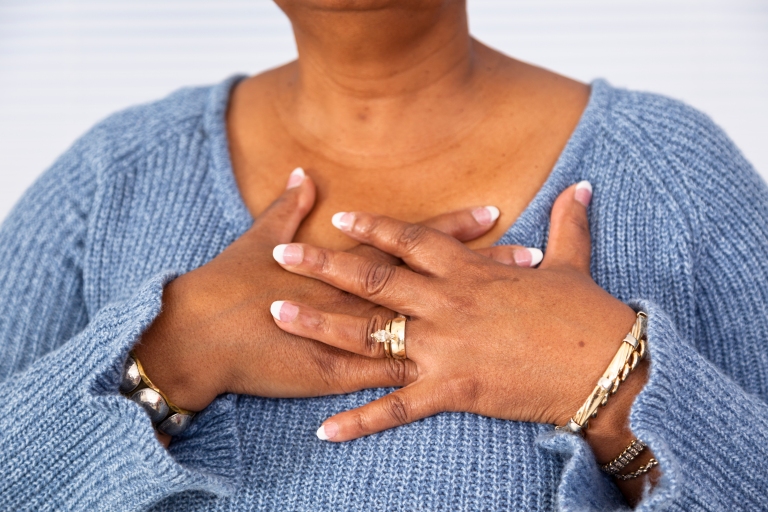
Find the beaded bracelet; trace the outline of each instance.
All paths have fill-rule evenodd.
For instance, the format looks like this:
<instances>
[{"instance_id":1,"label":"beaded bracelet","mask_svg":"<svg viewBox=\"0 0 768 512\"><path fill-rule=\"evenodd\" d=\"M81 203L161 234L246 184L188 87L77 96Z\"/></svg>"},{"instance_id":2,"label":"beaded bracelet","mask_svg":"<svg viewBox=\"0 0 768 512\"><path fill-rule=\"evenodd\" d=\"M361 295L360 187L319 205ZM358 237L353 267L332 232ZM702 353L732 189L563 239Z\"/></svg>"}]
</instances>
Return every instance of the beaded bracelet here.
<instances>
[{"instance_id":1,"label":"beaded bracelet","mask_svg":"<svg viewBox=\"0 0 768 512\"><path fill-rule=\"evenodd\" d=\"M151 381L146 375L139 360L132 351L125 362L120 385L120 391L126 396L143 407L148 414L155 428L160 432L171 436L175 436L183 432L189 425L195 413L181 408L172 403Z\"/></svg>"},{"instance_id":2,"label":"beaded bracelet","mask_svg":"<svg viewBox=\"0 0 768 512\"><path fill-rule=\"evenodd\" d=\"M614 460L600 467L602 471L610 475L616 475L621 471L641 453L646 447L645 443L638 439L635 439Z\"/></svg>"},{"instance_id":3,"label":"beaded bracelet","mask_svg":"<svg viewBox=\"0 0 768 512\"><path fill-rule=\"evenodd\" d=\"M577 434L582 434L588 427L589 419L597 416L598 407L605 406L609 397L615 393L620 385L636 367L645 355L645 343L647 314L638 311L635 323L631 331L623 340L616 354L603 375L598 381L592 393L581 407L565 426L556 426L556 430Z\"/></svg>"}]
</instances>

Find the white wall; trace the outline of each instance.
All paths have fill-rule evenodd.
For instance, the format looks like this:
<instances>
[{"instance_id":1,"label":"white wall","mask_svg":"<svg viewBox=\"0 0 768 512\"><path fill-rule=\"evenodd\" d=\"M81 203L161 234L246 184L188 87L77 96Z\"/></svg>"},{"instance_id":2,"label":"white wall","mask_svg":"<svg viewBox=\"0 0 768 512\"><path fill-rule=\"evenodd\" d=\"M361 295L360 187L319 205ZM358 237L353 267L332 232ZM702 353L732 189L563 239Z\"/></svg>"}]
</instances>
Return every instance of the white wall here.
<instances>
[{"instance_id":1,"label":"white wall","mask_svg":"<svg viewBox=\"0 0 768 512\"><path fill-rule=\"evenodd\" d=\"M0 220L23 191L75 138L104 116L125 106L154 99L184 85L216 82L235 72L253 73L294 58L295 52L288 22L269 0L162 0L0 0ZM512 55L585 81L604 76L616 85L660 92L684 100L709 114L726 129L764 177L768 177L768 2L763 0L468 0L473 33L481 40Z\"/></svg>"}]
</instances>

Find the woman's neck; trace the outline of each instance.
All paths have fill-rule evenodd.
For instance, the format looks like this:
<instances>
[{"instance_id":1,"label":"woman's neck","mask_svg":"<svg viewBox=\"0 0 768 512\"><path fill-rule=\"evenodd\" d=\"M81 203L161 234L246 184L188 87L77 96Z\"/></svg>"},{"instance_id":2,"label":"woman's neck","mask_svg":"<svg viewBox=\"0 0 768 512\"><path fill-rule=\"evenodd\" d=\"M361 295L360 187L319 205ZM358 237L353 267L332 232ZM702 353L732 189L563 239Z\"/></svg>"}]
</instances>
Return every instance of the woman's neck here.
<instances>
[{"instance_id":1,"label":"woman's neck","mask_svg":"<svg viewBox=\"0 0 768 512\"><path fill-rule=\"evenodd\" d=\"M459 136L469 124L477 121L468 108L476 98L479 63L477 45L469 35L464 1L418 2L410 0L406 5L330 9L302 5L298 2L284 2L283 8L291 19L300 58L279 75L283 83L277 96L276 108L287 129L298 139L315 147L344 148L349 157L359 156L369 158L385 151L389 157L400 154L417 155L420 149L438 146ZM453 109L460 109L465 122L456 124Z\"/></svg>"}]
</instances>

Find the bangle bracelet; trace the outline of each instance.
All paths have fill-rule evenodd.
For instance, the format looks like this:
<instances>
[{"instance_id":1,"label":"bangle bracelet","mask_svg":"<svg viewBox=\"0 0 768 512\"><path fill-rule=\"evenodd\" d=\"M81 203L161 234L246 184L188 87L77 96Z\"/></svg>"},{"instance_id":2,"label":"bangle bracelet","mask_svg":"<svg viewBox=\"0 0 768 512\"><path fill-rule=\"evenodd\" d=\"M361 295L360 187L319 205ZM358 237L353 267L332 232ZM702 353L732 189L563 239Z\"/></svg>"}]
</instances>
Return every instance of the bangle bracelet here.
<instances>
[{"instance_id":1,"label":"bangle bracelet","mask_svg":"<svg viewBox=\"0 0 768 512\"><path fill-rule=\"evenodd\" d=\"M646 445L642 441L635 439L625 448L623 452L607 464L601 466L602 471L610 475L616 475L621 471L645 449Z\"/></svg>"},{"instance_id":2,"label":"bangle bracelet","mask_svg":"<svg viewBox=\"0 0 768 512\"><path fill-rule=\"evenodd\" d=\"M658 461L654 458L651 458L648 463L637 470L633 472L623 475L612 475L616 478L623 481L634 479L647 473L654 467L658 465Z\"/></svg>"},{"instance_id":3,"label":"bangle bracelet","mask_svg":"<svg viewBox=\"0 0 768 512\"><path fill-rule=\"evenodd\" d=\"M620 384L624 381L645 355L645 344L647 315L642 312L638 312L632 331L624 338L616 354L603 375L598 381L592 393L581 407L565 426L556 426L556 430L577 434L582 434L588 427L589 419L596 417L599 406L605 406L609 397L617 391Z\"/></svg>"},{"instance_id":4,"label":"bangle bracelet","mask_svg":"<svg viewBox=\"0 0 768 512\"><path fill-rule=\"evenodd\" d=\"M150 417L154 427L160 432L172 436L178 435L188 427L195 413L181 408L172 403L151 381L146 375L139 360L132 351L125 362L120 385L120 390L124 395L144 408Z\"/></svg>"}]
</instances>

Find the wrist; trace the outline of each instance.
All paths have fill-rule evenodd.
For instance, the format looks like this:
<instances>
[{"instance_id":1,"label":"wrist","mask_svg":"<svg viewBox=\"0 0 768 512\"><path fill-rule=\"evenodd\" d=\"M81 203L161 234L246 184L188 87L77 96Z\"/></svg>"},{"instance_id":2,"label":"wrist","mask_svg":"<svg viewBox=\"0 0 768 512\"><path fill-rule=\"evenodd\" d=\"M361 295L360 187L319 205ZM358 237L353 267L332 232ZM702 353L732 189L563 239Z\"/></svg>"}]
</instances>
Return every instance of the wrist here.
<instances>
[{"instance_id":1,"label":"wrist","mask_svg":"<svg viewBox=\"0 0 768 512\"><path fill-rule=\"evenodd\" d=\"M597 462L602 465L609 462L628 445L635 437L630 428L629 417L632 405L647 381L649 368L649 361L643 360L630 374L605 407L600 409L600 413L594 418L590 420L589 427L585 432L585 440L591 447Z\"/></svg>"},{"instance_id":2,"label":"wrist","mask_svg":"<svg viewBox=\"0 0 768 512\"><path fill-rule=\"evenodd\" d=\"M141 362L145 373L160 390L177 406L194 412L198 412L208 406L220 392L211 366L201 363L206 357L193 347L190 336L185 336L184 308L179 307L179 292L178 279L167 285L164 291L162 311L142 336L139 343L132 349Z\"/></svg>"}]
</instances>

